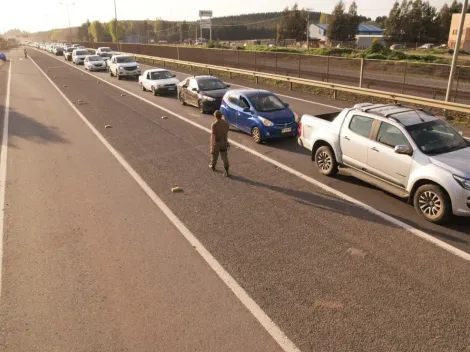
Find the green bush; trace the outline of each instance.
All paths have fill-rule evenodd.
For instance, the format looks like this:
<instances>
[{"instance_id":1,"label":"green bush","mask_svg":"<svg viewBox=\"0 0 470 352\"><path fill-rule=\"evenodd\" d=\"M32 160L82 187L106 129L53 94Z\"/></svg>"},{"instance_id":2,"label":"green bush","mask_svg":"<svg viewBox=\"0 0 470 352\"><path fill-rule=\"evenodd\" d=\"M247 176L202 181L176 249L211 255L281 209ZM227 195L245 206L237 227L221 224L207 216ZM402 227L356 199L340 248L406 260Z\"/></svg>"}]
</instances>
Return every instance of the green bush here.
<instances>
[{"instance_id":1,"label":"green bush","mask_svg":"<svg viewBox=\"0 0 470 352\"><path fill-rule=\"evenodd\" d=\"M353 49L347 48L318 48L320 49L316 49L308 51L309 54L317 55L332 56L344 56L345 54L349 55L353 53L354 51Z\"/></svg>"},{"instance_id":2,"label":"green bush","mask_svg":"<svg viewBox=\"0 0 470 352\"><path fill-rule=\"evenodd\" d=\"M207 45L208 48L215 48L216 46L214 42L213 41L209 41Z\"/></svg>"},{"instance_id":3,"label":"green bush","mask_svg":"<svg viewBox=\"0 0 470 352\"><path fill-rule=\"evenodd\" d=\"M368 59L381 60L386 60L388 57L385 55L378 53L374 53L373 54L369 54L364 58Z\"/></svg>"},{"instance_id":4,"label":"green bush","mask_svg":"<svg viewBox=\"0 0 470 352\"><path fill-rule=\"evenodd\" d=\"M404 52L400 51L392 51L388 56L389 59L394 60L403 60L407 59L407 55Z\"/></svg>"}]
</instances>

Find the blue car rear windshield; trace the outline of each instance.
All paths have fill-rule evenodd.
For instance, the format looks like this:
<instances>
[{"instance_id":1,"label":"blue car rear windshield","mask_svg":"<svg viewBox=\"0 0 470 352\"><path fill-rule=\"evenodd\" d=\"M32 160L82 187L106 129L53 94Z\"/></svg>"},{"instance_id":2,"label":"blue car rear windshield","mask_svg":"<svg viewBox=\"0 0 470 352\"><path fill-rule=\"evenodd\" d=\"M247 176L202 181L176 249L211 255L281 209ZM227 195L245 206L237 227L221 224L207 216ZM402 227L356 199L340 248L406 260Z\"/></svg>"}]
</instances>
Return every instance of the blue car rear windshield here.
<instances>
[{"instance_id":1,"label":"blue car rear windshield","mask_svg":"<svg viewBox=\"0 0 470 352\"><path fill-rule=\"evenodd\" d=\"M282 110L286 109L284 104L278 97L273 94L269 93L262 93L250 96L250 101L257 111L262 112L266 112Z\"/></svg>"}]
</instances>

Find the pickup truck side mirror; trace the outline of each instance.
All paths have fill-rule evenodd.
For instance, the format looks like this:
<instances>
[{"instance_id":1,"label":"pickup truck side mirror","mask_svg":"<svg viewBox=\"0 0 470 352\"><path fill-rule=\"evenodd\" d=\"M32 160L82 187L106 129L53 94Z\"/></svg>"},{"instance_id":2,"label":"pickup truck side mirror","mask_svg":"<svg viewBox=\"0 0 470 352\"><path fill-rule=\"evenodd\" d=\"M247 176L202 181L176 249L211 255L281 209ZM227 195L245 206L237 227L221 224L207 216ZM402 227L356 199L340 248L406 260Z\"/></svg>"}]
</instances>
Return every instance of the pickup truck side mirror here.
<instances>
[{"instance_id":1,"label":"pickup truck side mirror","mask_svg":"<svg viewBox=\"0 0 470 352\"><path fill-rule=\"evenodd\" d=\"M458 131L458 133L462 136L465 134L461 131Z\"/></svg>"},{"instance_id":2,"label":"pickup truck side mirror","mask_svg":"<svg viewBox=\"0 0 470 352\"><path fill-rule=\"evenodd\" d=\"M194 87L190 90L197 92L198 90L198 89Z\"/></svg>"},{"instance_id":3,"label":"pickup truck side mirror","mask_svg":"<svg viewBox=\"0 0 470 352\"><path fill-rule=\"evenodd\" d=\"M399 154L412 155L413 151L411 147L407 145L398 145L394 147L395 153Z\"/></svg>"},{"instance_id":4,"label":"pickup truck side mirror","mask_svg":"<svg viewBox=\"0 0 470 352\"><path fill-rule=\"evenodd\" d=\"M226 84L226 88L230 88L230 84Z\"/></svg>"},{"instance_id":5,"label":"pickup truck side mirror","mask_svg":"<svg viewBox=\"0 0 470 352\"><path fill-rule=\"evenodd\" d=\"M174 74L172 74L172 77L175 78L177 76Z\"/></svg>"},{"instance_id":6,"label":"pickup truck side mirror","mask_svg":"<svg viewBox=\"0 0 470 352\"><path fill-rule=\"evenodd\" d=\"M245 107L243 110L243 112L248 113L252 110L248 107Z\"/></svg>"},{"instance_id":7,"label":"pickup truck side mirror","mask_svg":"<svg viewBox=\"0 0 470 352\"><path fill-rule=\"evenodd\" d=\"M289 107L289 103L284 103L284 105L287 109Z\"/></svg>"}]
</instances>

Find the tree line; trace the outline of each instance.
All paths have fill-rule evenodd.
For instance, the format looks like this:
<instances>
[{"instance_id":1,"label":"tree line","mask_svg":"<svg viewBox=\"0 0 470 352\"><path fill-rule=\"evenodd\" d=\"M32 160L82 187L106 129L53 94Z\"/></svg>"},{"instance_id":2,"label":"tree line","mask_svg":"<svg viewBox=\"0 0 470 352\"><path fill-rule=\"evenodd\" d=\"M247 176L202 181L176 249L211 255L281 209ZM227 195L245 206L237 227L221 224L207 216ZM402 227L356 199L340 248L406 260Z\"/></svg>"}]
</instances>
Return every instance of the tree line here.
<instances>
[{"instance_id":1,"label":"tree line","mask_svg":"<svg viewBox=\"0 0 470 352\"><path fill-rule=\"evenodd\" d=\"M397 42L431 42L435 43L447 41L449 34L452 16L455 13L461 13L463 5L455 0L450 5L444 4L439 11L427 1L419 0L402 0L402 2L395 2L385 22L385 35L387 39Z\"/></svg>"}]
</instances>

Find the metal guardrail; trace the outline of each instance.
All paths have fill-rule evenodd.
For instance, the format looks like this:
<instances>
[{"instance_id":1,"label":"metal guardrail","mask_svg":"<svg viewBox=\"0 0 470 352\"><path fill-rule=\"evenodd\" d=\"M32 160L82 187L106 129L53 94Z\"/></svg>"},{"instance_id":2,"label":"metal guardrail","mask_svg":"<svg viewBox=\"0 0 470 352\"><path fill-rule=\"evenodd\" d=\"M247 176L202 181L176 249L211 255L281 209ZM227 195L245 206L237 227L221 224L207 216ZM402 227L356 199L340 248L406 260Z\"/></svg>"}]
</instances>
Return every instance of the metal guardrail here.
<instances>
[{"instance_id":1,"label":"metal guardrail","mask_svg":"<svg viewBox=\"0 0 470 352\"><path fill-rule=\"evenodd\" d=\"M470 105L452 102L448 102L427 98L371 89L312 80L307 79L260 72L220 66L196 63L194 62L170 59L158 57L142 55L138 55L133 53L122 53L134 56L137 60L144 61L149 61L154 64L156 61L166 63L184 66L189 66L190 69L195 68L203 69L207 70L210 75L212 71L218 71L227 72L230 78L235 74L253 77L258 84L259 78L268 79L285 82L289 84L291 90L293 84L299 84L317 88L328 89L333 92L333 97L336 98L338 91L385 99L391 100L395 102L402 102L414 104L426 107L438 108L447 111L455 111L470 114Z\"/></svg>"}]
</instances>

